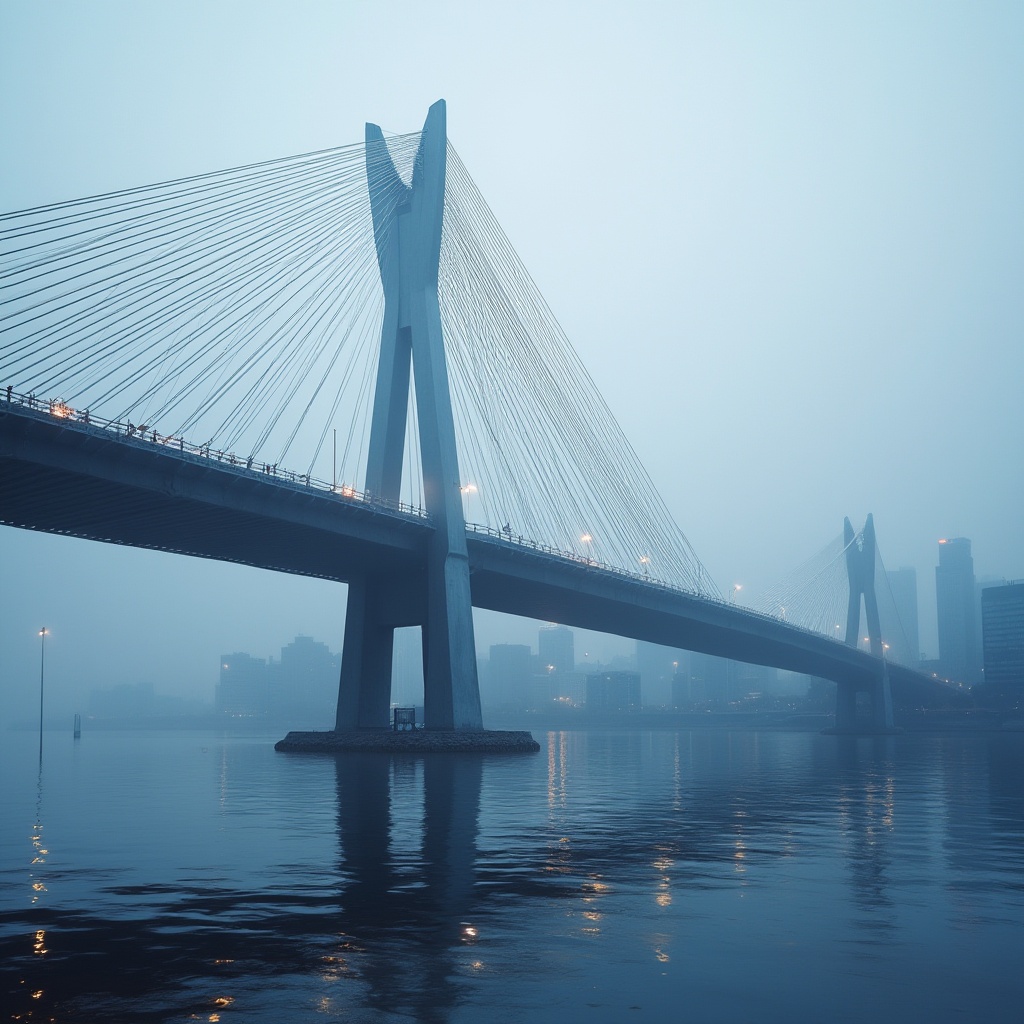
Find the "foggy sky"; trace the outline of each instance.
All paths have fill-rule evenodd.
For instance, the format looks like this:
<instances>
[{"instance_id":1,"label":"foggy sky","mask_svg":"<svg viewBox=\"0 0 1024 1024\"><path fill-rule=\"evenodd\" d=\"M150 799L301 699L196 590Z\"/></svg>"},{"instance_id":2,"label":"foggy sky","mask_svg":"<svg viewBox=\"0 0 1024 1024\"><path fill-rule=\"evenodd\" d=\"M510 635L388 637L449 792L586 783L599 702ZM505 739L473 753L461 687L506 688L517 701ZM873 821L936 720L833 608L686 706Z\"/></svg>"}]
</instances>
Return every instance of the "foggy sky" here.
<instances>
[{"instance_id":1,"label":"foggy sky","mask_svg":"<svg viewBox=\"0 0 1024 1024\"><path fill-rule=\"evenodd\" d=\"M0 6L0 207L9 210L360 141L368 119L395 133L418 130L432 101L447 99L449 136L696 550L723 591L740 582L750 594L785 574L840 532L845 514L858 525L872 511L886 567L915 566L919 575L923 648L935 653L934 568L940 536L970 536L978 575L1024 578L1022 404L1024 98L1024 8L1018 3L741 4L459 3L6 3ZM211 698L222 651L272 655L299 632L340 648L345 589L336 584L0 528L0 718L26 714L38 699L38 627L49 627L47 685L58 702L119 682L151 681L158 690ZM479 628L478 646L505 640L536 644L535 623L495 628L491 616Z\"/></svg>"}]
</instances>

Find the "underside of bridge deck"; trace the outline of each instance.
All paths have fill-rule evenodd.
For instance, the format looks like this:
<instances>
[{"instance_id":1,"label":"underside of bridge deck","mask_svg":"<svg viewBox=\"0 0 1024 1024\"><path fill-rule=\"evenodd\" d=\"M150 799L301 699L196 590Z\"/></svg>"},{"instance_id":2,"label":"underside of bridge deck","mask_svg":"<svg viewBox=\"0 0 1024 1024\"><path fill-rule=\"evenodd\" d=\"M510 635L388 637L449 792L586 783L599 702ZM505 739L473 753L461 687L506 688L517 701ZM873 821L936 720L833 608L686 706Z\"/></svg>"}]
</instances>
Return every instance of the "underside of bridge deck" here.
<instances>
[{"instance_id":1,"label":"underside of bridge deck","mask_svg":"<svg viewBox=\"0 0 1024 1024\"><path fill-rule=\"evenodd\" d=\"M10 413L0 405L0 523L83 538L191 555L340 581L368 573L409 572L421 561L431 529L426 522L381 513L370 505L320 491L291 487L253 471L181 456L148 441L113 437L66 425L50 417Z\"/></svg>"}]
</instances>

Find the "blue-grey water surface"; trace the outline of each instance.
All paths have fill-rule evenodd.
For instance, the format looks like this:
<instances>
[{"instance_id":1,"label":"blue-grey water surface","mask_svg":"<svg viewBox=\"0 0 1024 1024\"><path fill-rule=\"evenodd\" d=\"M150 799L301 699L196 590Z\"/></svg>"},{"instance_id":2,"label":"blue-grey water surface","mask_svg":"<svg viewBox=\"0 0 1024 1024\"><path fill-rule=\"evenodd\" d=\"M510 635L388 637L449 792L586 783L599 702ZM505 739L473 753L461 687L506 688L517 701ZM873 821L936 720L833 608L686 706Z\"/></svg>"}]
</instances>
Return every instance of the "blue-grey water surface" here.
<instances>
[{"instance_id":1,"label":"blue-grey water surface","mask_svg":"<svg viewBox=\"0 0 1024 1024\"><path fill-rule=\"evenodd\" d=\"M540 755L412 759L348 755L338 759L274 753L273 737L161 732L88 732L76 743L69 733L47 733L41 772L37 736L8 732L0 756L0 985L7 1019L28 1021L267 1021L592 1022L1021 1021L1024 1011L1024 734L847 738L785 732L538 732Z\"/></svg>"}]
</instances>

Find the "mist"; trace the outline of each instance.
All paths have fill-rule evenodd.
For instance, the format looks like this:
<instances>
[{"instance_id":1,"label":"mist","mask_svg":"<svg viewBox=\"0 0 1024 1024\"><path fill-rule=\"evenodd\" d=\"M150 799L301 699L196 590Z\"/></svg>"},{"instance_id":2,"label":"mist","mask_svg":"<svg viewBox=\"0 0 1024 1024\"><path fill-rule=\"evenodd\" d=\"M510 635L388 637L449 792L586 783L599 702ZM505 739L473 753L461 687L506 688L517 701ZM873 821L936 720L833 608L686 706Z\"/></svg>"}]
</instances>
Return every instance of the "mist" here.
<instances>
[{"instance_id":1,"label":"mist","mask_svg":"<svg viewBox=\"0 0 1024 1024\"><path fill-rule=\"evenodd\" d=\"M367 119L395 132L418 130L429 103L446 98L450 139L577 350L680 526L723 592L738 582L752 596L819 550L843 525L873 512L885 565L918 569L923 649L935 652L934 573L940 536L970 537L978 577L1024 578L1021 379L1024 135L1019 108L1024 76L1017 51L1024 24L1020 5L861 4L849 9L802 4L517 5L503 10L458 3L434 4L428 20L415 4L36 4L9 1L0 10L0 177L6 211L362 140ZM5 720L27 716L36 698L40 627L47 626L47 684L55 702L77 706L96 687L148 681L160 692L211 701L220 654L238 649L267 658L299 633L341 649L346 589L340 584L0 527L0 666ZM535 643L537 624L479 615L477 649L499 642Z\"/></svg>"}]
</instances>

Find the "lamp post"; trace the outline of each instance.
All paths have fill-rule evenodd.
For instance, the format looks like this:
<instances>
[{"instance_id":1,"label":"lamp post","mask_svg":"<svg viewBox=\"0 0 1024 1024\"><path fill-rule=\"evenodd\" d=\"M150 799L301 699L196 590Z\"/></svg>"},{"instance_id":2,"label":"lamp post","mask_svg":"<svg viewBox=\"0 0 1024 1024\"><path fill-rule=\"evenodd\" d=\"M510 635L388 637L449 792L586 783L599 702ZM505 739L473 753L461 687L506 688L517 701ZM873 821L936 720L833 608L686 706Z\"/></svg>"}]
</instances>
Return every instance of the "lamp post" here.
<instances>
[{"instance_id":1,"label":"lamp post","mask_svg":"<svg viewBox=\"0 0 1024 1024\"><path fill-rule=\"evenodd\" d=\"M584 559L588 564L592 562L592 550L591 546L593 541L592 535L588 532L585 532L580 535L580 540L584 547L585 554Z\"/></svg>"},{"instance_id":2,"label":"lamp post","mask_svg":"<svg viewBox=\"0 0 1024 1024\"><path fill-rule=\"evenodd\" d=\"M45 626L40 629L38 634L41 642L40 657L40 722L39 745L39 756L40 762L42 761L43 741L43 706L44 684L45 648L45 637L49 634Z\"/></svg>"}]
</instances>

